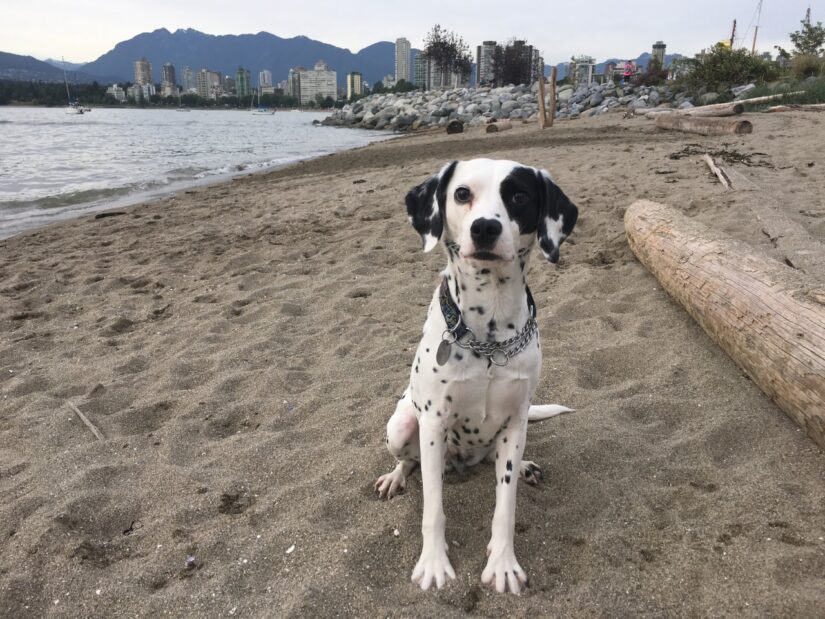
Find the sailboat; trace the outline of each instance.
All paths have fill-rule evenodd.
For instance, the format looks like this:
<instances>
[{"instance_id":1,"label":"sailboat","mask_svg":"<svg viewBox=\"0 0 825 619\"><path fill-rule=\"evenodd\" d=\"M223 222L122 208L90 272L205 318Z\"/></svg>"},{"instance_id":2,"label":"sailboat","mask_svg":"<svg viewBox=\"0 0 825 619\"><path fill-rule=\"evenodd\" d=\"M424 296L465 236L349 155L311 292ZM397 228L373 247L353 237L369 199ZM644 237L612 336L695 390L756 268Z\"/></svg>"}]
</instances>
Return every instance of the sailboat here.
<instances>
[{"instance_id":1,"label":"sailboat","mask_svg":"<svg viewBox=\"0 0 825 619\"><path fill-rule=\"evenodd\" d=\"M275 113L275 110L260 105L260 97L257 88L252 98L251 103L251 112L256 115L271 115ZM253 108L255 94L258 94L258 98L259 104L257 108Z\"/></svg>"},{"instance_id":2,"label":"sailboat","mask_svg":"<svg viewBox=\"0 0 825 619\"><path fill-rule=\"evenodd\" d=\"M65 66L65 61L62 57L61 59L63 63L64 76L64 80L66 88L68 104L65 109L65 113L70 114L78 115L82 115L84 112L83 108L79 106L77 102L72 102L70 94L66 71Z\"/></svg>"}]
</instances>

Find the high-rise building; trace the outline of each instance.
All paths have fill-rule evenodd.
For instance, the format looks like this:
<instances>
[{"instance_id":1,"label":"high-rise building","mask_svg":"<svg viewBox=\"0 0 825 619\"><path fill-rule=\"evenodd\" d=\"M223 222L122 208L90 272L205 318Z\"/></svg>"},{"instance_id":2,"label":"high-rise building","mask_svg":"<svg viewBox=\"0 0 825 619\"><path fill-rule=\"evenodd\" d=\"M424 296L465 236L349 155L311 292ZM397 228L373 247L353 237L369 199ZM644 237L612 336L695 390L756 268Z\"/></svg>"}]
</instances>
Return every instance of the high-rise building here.
<instances>
[{"instance_id":1,"label":"high-rise building","mask_svg":"<svg viewBox=\"0 0 825 619\"><path fill-rule=\"evenodd\" d=\"M429 65L427 57L421 52L416 55L413 66L413 70L412 83L418 88L422 88L426 89L428 86L428 71Z\"/></svg>"},{"instance_id":2,"label":"high-rise building","mask_svg":"<svg viewBox=\"0 0 825 619\"><path fill-rule=\"evenodd\" d=\"M395 45L395 83L402 79L408 82L410 81L410 65L411 47L410 43L407 39L402 37L397 39Z\"/></svg>"},{"instance_id":3,"label":"high-rise building","mask_svg":"<svg viewBox=\"0 0 825 619\"><path fill-rule=\"evenodd\" d=\"M197 91L197 81L196 77L194 73L189 66L184 66L182 73L182 85L183 91L188 93Z\"/></svg>"},{"instance_id":4,"label":"high-rise building","mask_svg":"<svg viewBox=\"0 0 825 619\"><path fill-rule=\"evenodd\" d=\"M328 65L323 60L319 60L315 65L313 70L307 71L298 71L299 83L300 101L301 105L307 105L315 101L319 94L324 99L328 98L337 99L337 75L335 71L329 69Z\"/></svg>"},{"instance_id":5,"label":"high-rise building","mask_svg":"<svg viewBox=\"0 0 825 619\"><path fill-rule=\"evenodd\" d=\"M223 85L224 80L221 73L202 68L197 75L197 93L200 97L212 99L217 99L224 92Z\"/></svg>"},{"instance_id":6,"label":"high-rise building","mask_svg":"<svg viewBox=\"0 0 825 619\"><path fill-rule=\"evenodd\" d=\"M134 83L142 86L146 84L152 83L152 72L151 63L144 57L142 57L138 60L134 61Z\"/></svg>"},{"instance_id":7,"label":"high-rise building","mask_svg":"<svg viewBox=\"0 0 825 619\"><path fill-rule=\"evenodd\" d=\"M162 73L161 94L165 97L169 97L177 95L177 87L175 67L171 63L167 63L162 66Z\"/></svg>"},{"instance_id":8,"label":"high-rise building","mask_svg":"<svg viewBox=\"0 0 825 619\"><path fill-rule=\"evenodd\" d=\"M196 88L198 96L204 98L210 98L210 88L209 71L206 69L202 69L197 73Z\"/></svg>"},{"instance_id":9,"label":"high-rise building","mask_svg":"<svg viewBox=\"0 0 825 619\"><path fill-rule=\"evenodd\" d=\"M287 78L288 83L287 94L292 97L297 98L300 103L301 93L301 86L300 77L302 72L306 72L306 69L302 66L289 69L288 80Z\"/></svg>"},{"instance_id":10,"label":"high-rise building","mask_svg":"<svg viewBox=\"0 0 825 619\"><path fill-rule=\"evenodd\" d=\"M250 70L239 67L236 73L235 82L235 90L238 97L243 98L249 96L251 93L251 81Z\"/></svg>"},{"instance_id":11,"label":"high-rise building","mask_svg":"<svg viewBox=\"0 0 825 619\"><path fill-rule=\"evenodd\" d=\"M352 72L347 75L347 99L352 100L354 96L361 96L363 93L363 75L359 72Z\"/></svg>"},{"instance_id":12,"label":"high-rise building","mask_svg":"<svg viewBox=\"0 0 825 619\"><path fill-rule=\"evenodd\" d=\"M477 46L476 63L476 83L480 86L493 83L495 78L494 71L494 56L497 44L496 41L484 41L481 46Z\"/></svg>"},{"instance_id":13,"label":"high-rise building","mask_svg":"<svg viewBox=\"0 0 825 619\"><path fill-rule=\"evenodd\" d=\"M665 62L666 44L662 41L657 41L652 48L652 55L651 62L659 63L658 64L659 67L664 67Z\"/></svg>"},{"instance_id":14,"label":"high-rise building","mask_svg":"<svg viewBox=\"0 0 825 619\"><path fill-rule=\"evenodd\" d=\"M270 87L273 85L272 80L272 73L266 69L259 72L259 81L258 83L260 87Z\"/></svg>"}]
</instances>

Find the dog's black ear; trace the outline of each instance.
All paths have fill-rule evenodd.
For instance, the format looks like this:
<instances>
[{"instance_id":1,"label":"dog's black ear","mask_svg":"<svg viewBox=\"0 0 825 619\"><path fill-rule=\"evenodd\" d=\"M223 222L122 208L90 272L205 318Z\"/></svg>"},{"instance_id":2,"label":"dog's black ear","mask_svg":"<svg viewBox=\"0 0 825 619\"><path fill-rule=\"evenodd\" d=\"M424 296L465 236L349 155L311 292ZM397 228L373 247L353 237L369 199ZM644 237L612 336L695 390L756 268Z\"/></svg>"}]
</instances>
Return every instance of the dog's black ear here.
<instances>
[{"instance_id":1,"label":"dog's black ear","mask_svg":"<svg viewBox=\"0 0 825 619\"><path fill-rule=\"evenodd\" d=\"M431 177L423 183L412 188L407 194L405 199L409 220L416 231L421 235L424 251L429 252L435 247L442 235L445 217L446 191L458 161L453 161L443 167L437 175Z\"/></svg>"},{"instance_id":2,"label":"dog's black ear","mask_svg":"<svg viewBox=\"0 0 825 619\"><path fill-rule=\"evenodd\" d=\"M539 245L545 258L553 263L558 263L560 245L572 232L578 217L578 209L552 180L548 172L542 170L538 171L541 200L537 233Z\"/></svg>"}]
</instances>

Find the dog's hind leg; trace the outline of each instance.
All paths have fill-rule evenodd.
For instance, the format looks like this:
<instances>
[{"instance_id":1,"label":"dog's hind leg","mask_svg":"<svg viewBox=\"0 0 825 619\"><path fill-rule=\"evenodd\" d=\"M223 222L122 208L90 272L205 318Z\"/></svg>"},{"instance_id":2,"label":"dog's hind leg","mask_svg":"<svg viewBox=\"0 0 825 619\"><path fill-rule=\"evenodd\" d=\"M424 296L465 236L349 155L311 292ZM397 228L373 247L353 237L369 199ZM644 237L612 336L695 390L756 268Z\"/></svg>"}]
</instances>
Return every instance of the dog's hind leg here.
<instances>
[{"instance_id":1,"label":"dog's hind leg","mask_svg":"<svg viewBox=\"0 0 825 619\"><path fill-rule=\"evenodd\" d=\"M399 401L394 413L388 422L387 427L386 445L388 449L398 462L393 471L379 477L374 486L380 497L390 499L404 489L407 477L413 472L420 462L419 436L418 423L410 397L408 389Z\"/></svg>"}]
</instances>

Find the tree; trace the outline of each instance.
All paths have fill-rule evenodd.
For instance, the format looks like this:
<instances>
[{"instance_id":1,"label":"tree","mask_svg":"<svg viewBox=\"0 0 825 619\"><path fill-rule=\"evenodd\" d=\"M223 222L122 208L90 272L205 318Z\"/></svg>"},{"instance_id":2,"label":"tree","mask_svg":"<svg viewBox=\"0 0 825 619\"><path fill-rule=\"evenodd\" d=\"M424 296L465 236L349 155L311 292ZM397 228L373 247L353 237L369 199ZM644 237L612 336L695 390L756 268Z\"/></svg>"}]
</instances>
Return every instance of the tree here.
<instances>
[{"instance_id":1,"label":"tree","mask_svg":"<svg viewBox=\"0 0 825 619\"><path fill-rule=\"evenodd\" d=\"M502 86L508 84L530 84L532 80L532 52L529 59L525 57L526 41L511 39L503 46L497 45L494 50L492 62L493 66L493 80L496 86Z\"/></svg>"},{"instance_id":2,"label":"tree","mask_svg":"<svg viewBox=\"0 0 825 619\"><path fill-rule=\"evenodd\" d=\"M825 27L823 27L822 22L817 22L815 26L811 24L809 14L801 22L802 28L798 31L789 34L790 38L794 45L794 48L791 53L779 46L775 46L780 55L786 58L793 56L822 56L825 52Z\"/></svg>"},{"instance_id":3,"label":"tree","mask_svg":"<svg viewBox=\"0 0 825 619\"><path fill-rule=\"evenodd\" d=\"M470 74L472 66L472 57L468 46L461 37L440 27L437 23L425 38L425 47L422 53L434 64L441 74L441 86L449 86L449 79L456 74L461 80L465 80Z\"/></svg>"},{"instance_id":4,"label":"tree","mask_svg":"<svg viewBox=\"0 0 825 619\"><path fill-rule=\"evenodd\" d=\"M752 81L769 81L777 76L778 71L774 63L765 60L758 56L752 56L749 49L733 49L723 43L718 43L710 51L698 54L692 59L685 61L690 69L684 79L688 88L696 90L702 87L710 89L725 85L746 83Z\"/></svg>"}]
</instances>

